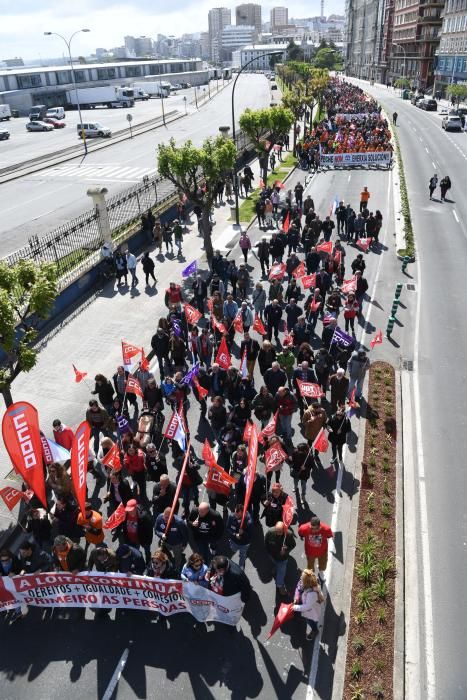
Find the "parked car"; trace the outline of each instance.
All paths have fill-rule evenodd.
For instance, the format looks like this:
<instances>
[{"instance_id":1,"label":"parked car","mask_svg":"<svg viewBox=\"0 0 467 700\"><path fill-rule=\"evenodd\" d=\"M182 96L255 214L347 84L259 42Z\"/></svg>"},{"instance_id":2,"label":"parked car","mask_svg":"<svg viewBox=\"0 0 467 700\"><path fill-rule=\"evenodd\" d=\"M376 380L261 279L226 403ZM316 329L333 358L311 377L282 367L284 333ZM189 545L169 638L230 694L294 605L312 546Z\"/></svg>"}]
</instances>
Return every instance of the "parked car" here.
<instances>
[{"instance_id":1,"label":"parked car","mask_svg":"<svg viewBox=\"0 0 467 700\"><path fill-rule=\"evenodd\" d=\"M31 132L36 131L54 131L54 126L43 121L33 121L26 123L26 129Z\"/></svg>"},{"instance_id":2,"label":"parked car","mask_svg":"<svg viewBox=\"0 0 467 700\"><path fill-rule=\"evenodd\" d=\"M444 106L443 106L438 109L438 113L443 116L445 116L449 114L449 108Z\"/></svg>"},{"instance_id":3,"label":"parked car","mask_svg":"<svg viewBox=\"0 0 467 700\"><path fill-rule=\"evenodd\" d=\"M4 129L0 129L0 140L8 140L10 136L10 132L8 130Z\"/></svg>"},{"instance_id":4,"label":"parked car","mask_svg":"<svg viewBox=\"0 0 467 700\"><path fill-rule=\"evenodd\" d=\"M457 115L450 114L442 119L442 128L446 131L462 131L462 122L461 117Z\"/></svg>"},{"instance_id":5,"label":"parked car","mask_svg":"<svg viewBox=\"0 0 467 700\"><path fill-rule=\"evenodd\" d=\"M66 125L64 121L50 117L46 117L42 120L46 123L51 124L54 128L55 129L64 128Z\"/></svg>"},{"instance_id":6,"label":"parked car","mask_svg":"<svg viewBox=\"0 0 467 700\"><path fill-rule=\"evenodd\" d=\"M410 100L412 105L418 106L418 103L422 100L424 99L424 95L413 95Z\"/></svg>"},{"instance_id":7,"label":"parked car","mask_svg":"<svg viewBox=\"0 0 467 700\"><path fill-rule=\"evenodd\" d=\"M181 89L189 89L191 86L191 84L187 82L181 82L180 85Z\"/></svg>"},{"instance_id":8,"label":"parked car","mask_svg":"<svg viewBox=\"0 0 467 700\"><path fill-rule=\"evenodd\" d=\"M77 124L77 130L79 138L83 138L83 131L86 138L103 137L111 137L111 130L108 128L97 122L89 123Z\"/></svg>"},{"instance_id":9,"label":"parked car","mask_svg":"<svg viewBox=\"0 0 467 700\"><path fill-rule=\"evenodd\" d=\"M278 88L276 84L274 83L273 85L272 83L270 89L273 90L277 90Z\"/></svg>"},{"instance_id":10,"label":"parked car","mask_svg":"<svg viewBox=\"0 0 467 700\"><path fill-rule=\"evenodd\" d=\"M172 92L182 89L182 86L178 83L174 84L173 84L170 89Z\"/></svg>"},{"instance_id":11,"label":"parked car","mask_svg":"<svg viewBox=\"0 0 467 700\"><path fill-rule=\"evenodd\" d=\"M47 111L46 116L60 120L65 119L66 115L65 110L63 107L54 107L47 109Z\"/></svg>"},{"instance_id":12,"label":"parked car","mask_svg":"<svg viewBox=\"0 0 467 700\"><path fill-rule=\"evenodd\" d=\"M426 111L437 111L437 104L436 100L432 99L425 98L419 102L417 106Z\"/></svg>"}]
</instances>

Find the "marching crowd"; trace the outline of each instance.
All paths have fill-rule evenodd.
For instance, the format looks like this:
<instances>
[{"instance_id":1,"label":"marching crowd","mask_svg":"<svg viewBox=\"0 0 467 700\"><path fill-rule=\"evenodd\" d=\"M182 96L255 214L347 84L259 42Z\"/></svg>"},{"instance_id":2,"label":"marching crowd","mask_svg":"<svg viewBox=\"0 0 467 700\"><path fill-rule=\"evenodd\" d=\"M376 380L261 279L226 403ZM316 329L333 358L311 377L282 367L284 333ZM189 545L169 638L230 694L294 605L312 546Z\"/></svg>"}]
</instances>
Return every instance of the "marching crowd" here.
<instances>
[{"instance_id":1,"label":"marching crowd","mask_svg":"<svg viewBox=\"0 0 467 700\"><path fill-rule=\"evenodd\" d=\"M310 639L316 632L322 604L331 528L310 511L307 502L311 483L327 478L330 492L345 469L343 449L351 431L350 412L357 410L370 360L355 340L358 323L362 323L367 290L365 253L377 244L383 218L379 211L370 212L370 192L364 187L357 207L337 201L332 214L321 216L301 183L281 197L278 188L263 187L257 211L260 228L266 234L254 245L246 232L239 237L240 263L216 250L209 275L200 274L193 265L183 285L171 281L165 290L166 313L158 319L147 359L143 353L133 368L123 363L110 378L98 372L85 417L91 429L89 468L96 485L81 514L65 462L47 464L48 512L34 496L30 502L26 528L30 536L16 555L8 550L0 551L0 576L52 570L75 572L90 570L139 574L194 582L225 596L239 592L245 604L252 592L246 569L250 548L263 547L269 558L279 600L291 600L310 626ZM307 565L291 591L286 585L287 567L298 536L303 541ZM258 463L249 500L247 478L249 428L254 421L260 434ZM58 418L53 423L54 442L69 451L74 432ZM350 109L359 89L347 85L338 105ZM282 481L287 469L294 484L294 494L288 494ZM183 462L187 461L178 500L173 503ZM294 533L297 505L305 516ZM252 254L258 259L262 273L249 264ZM205 466L215 471L219 479L207 478ZM349 265L350 253L356 246L362 249ZM329 442L332 452L330 464L324 464ZM95 610L96 616L108 616L109 609ZM136 380L136 390L129 387L130 376ZM19 608L11 619L23 617Z\"/></svg>"}]
</instances>

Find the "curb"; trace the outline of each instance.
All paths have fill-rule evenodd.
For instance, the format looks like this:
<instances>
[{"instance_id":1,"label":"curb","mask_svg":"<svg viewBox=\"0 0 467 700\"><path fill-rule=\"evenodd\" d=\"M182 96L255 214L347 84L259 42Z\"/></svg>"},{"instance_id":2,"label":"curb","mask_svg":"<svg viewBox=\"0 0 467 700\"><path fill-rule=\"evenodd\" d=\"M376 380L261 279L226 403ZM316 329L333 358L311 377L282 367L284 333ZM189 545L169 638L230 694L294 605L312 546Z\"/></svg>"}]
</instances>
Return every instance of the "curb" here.
<instances>
[{"instance_id":1,"label":"curb","mask_svg":"<svg viewBox=\"0 0 467 700\"><path fill-rule=\"evenodd\" d=\"M405 696L405 541L404 537L405 523L404 492L404 484L403 433L404 429L403 418L403 412L402 379L400 369L395 369L396 401L396 424L398 428L398 438L396 444L396 558L394 629L394 661L393 684L393 700L404 700Z\"/></svg>"}]
</instances>

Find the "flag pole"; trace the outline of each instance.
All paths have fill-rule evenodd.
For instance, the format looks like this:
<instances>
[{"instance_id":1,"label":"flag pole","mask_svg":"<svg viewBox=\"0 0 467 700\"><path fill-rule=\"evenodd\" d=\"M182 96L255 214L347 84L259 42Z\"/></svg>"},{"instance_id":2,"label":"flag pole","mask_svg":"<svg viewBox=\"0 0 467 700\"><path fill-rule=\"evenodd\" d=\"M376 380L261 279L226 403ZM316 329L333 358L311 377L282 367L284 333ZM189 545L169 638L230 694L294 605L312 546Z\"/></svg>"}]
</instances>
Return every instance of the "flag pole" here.
<instances>
[{"instance_id":1,"label":"flag pole","mask_svg":"<svg viewBox=\"0 0 467 700\"><path fill-rule=\"evenodd\" d=\"M189 439L186 446L186 450L182 468L179 473L179 477L174 498L172 503L168 521L167 520L166 528L165 532L169 532L171 524L180 493L183 479L185 473L188 460L190 453L190 448L191 446Z\"/></svg>"}]
</instances>

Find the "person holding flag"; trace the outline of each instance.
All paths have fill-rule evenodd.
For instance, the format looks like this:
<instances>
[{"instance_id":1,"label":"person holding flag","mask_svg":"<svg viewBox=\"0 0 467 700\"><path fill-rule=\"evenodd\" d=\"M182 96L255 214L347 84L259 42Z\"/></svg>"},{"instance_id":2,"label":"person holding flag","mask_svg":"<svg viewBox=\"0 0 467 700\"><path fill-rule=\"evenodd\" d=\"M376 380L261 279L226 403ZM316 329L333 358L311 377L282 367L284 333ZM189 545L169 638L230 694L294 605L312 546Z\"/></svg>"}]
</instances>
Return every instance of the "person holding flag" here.
<instances>
[{"instance_id":1,"label":"person holding flag","mask_svg":"<svg viewBox=\"0 0 467 700\"><path fill-rule=\"evenodd\" d=\"M306 636L307 641L312 641L318 633L318 623L321 613L321 606L324 601L324 597L322 593L316 576L311 569L305 569L302 573L294 593L294 599L293 612L299 612L305 619L307 624L310 628L310 632Z\"/></svg>"},{"instance_id":2,"label":"person holding flag","mask_svg":"<svg viewBox=\"0 0 467 700\"><path fill-rule=\"evenodd\" d=\"M255 365L260 351L260 346L257 340L252 339L248 331L245 331L243 338L240 348L240 355L243 359L245 353L248 376L251 380L253 377Z\"/></svg>"},{"instance_id":3,"label":"person holding flag","mask_svg":"<svg viewBox=\"0 0 467 700\"><path fill-rule=\"evenodd\" d=\"M296 543L294 535L290 528L286 529L282 520L278 520L273 527L269 528L265 535L265 547L273 565L274 569L274 573L275 583L279 593L284 596L288 595L288 591L285 585L285 581L288 561L290 553L295 547Z\"/></svg>"},{"instance_id":4,"label":"person holding flag","mask_svg":"<svg viewBox=\"0 0 467 700\"><path fill-rule=\"evenodd\" d=\"M336 411L329 420L328 424L329 434L328 438L332 448L332 462L335 464L339 464L343 469L343 446L346 444L347 436L351 429L351 424L345 409L345 403L340 403Z\"/></svg>"},{"instance_id":5,"label":"person holding flag","mask_svg":"<svg viewBox=\"0 0 467 700\"><path fill-rule=\"evenodd\" d=\"M253 533L253 519L248 511L243 520L243 503L237 503L233 512L228 517L226 525L226 529L229 539L229 546L233 553L239 552L239 567L244 570L248 551L251 541Z\"/></svg>"},{"instance_id":6,"label":"person holding flag","mask_svg":"<svg viewBox=\"0 0 467 700\"><path fill-rule=\"evenodd\" d=\"M363 350L353 351L348 363L347 367L349 374L349 380L348 395L350 396L355 386L356 388L356 400L361 401L362 397L363 384L365 379L366 373L370 366L370 362L365 351Z\"/></svg>"}]
</instances>

